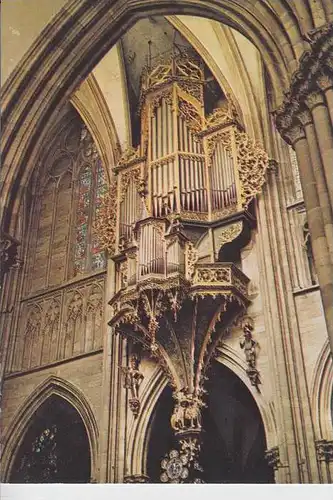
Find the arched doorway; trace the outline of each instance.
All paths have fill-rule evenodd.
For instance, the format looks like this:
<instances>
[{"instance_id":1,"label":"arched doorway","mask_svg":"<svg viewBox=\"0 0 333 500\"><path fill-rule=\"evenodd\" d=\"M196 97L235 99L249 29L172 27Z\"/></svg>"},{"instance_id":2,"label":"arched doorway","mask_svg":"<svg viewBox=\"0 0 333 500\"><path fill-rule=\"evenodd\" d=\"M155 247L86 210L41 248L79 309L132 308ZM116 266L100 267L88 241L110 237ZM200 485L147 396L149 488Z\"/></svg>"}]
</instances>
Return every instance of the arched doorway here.
<instances>
[{"instance_id":1,"label":"arched doorway","mask_svg":"<svg viewBox=\"0 0 333 500\"><path fill-rule=\"evenodd\" d=\"M91 462L89 442L84 424L77 410L64 399L56 395L52 395L40 406L33 416L14 461L10 476L9 482L14 483L85 483L90 482L91 470Z\"/></svg>"},{"instance_id":2,"label":"arched doorway","mask_svg":"<svg viewBox=\"0 0 333 500\"><path fill-rule=\"evenodd\" d=\"M274 472L267 464L265 460L266 441L264 427L259 410L252 396L242 381L229 369L214 361L207 387L208 393L206 402L207 406L203 413L203 439L200 457L200 462L204 469L203 478L206 483L274 483ZM170 424L170 418L173 406L172 392L170 388L166 387L159 400L152 418L147 461L147 472L152 482L160 482L160 462L163 457L175 444Z\"/></svg>"}]
</instances>

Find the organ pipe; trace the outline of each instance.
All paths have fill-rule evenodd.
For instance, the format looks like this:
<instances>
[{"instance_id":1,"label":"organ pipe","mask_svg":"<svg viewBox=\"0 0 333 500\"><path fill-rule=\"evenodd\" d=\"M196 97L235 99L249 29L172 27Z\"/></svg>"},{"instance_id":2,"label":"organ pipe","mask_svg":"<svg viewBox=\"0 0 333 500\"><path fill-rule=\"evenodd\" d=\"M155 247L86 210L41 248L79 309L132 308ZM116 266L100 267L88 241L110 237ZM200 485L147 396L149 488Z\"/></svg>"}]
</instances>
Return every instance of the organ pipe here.
<instances>
[{"instance_id":1,"label":"organ pipe","mask_svg":"<svg viewBox=\"0 0 333 500\"><path fill-rule=\"evenodd\" d=\"M202 89L191 97L191 90L194 86L184 84L185 76L178 81L175 73L169 83L153 84L145 88L142 104L145 108L143 118L148 120L148 127L144 129L147 136L140 142L148 146L145 152L141 146L142 157L148 150L148 157L141 158L140 176L142 180L148 179L148 215L146 219L141 220L141 200L138 190L138 177L132 176L128 183L127 188L119 207L119 234L122 239L134 241L132 233L134 227L138 245L136 256L131 258L131 266L128 266L128 283L133 282L150 274L162 274L166 272L178 272L181 265L180 259L183 254L180 250L179 242L169 242L168 249L161 233L166 232L168 224L164 219L178 213L183 219L208 221L215 220L241 208L238 189L237 154L232 123L220 125L205 119L202 86L204 78L195 84ZM126 170L130 178L134 163L129 162L127 168L126 163L121 168L119 179ZM167 224L161 230L150 221L157 217L161 224ZM230 139L226 146L226 137Z\"/></svg>"}]
</instances>

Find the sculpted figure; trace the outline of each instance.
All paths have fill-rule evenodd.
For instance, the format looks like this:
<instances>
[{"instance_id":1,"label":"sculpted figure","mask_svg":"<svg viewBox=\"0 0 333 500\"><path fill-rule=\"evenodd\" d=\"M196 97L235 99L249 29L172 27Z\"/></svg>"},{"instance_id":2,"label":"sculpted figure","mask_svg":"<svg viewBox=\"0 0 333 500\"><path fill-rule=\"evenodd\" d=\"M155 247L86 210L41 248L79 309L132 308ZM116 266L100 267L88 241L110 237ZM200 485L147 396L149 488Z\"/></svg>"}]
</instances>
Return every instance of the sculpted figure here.
<instances>
[{"instance_id":1,"label":"sculpted figure","mask_svg":"<svg viewBox=\"0 0 333 500\"><path fill-rule=\"evenodd\" d=\"M185 409L185 420L187 424L190 428L201 428L201 412L199 404L197 400L193 400L195 401L190 401L188 405Z\"/></svg>"},{"instance_id":2,"label":"sculpted figure","mask_svg":"<svg viewBox=\"0 0 333 500\"><path fill-rule=\"evenodd\" d=\"M249 324L245 324L243 328L244 332L244 336L243 337L240 341L240 346L243 350L244 349L246 361L249 367L251 368L255 368L256 362L256 350L258 345L257 341L254 340L252 336L252 328Z\"/></svg>"},{"instance_id":3,"label":"sculpted figure","mask_svg":"<svg viewBox=\"0 0 333 500\"><path fill-rule=\"evenodd\" d=\"M124 388L130 390L131 398L138 399L139 395L139 388L141 384L144 377L139 370L139 359L137 355L133 354L130 359L129 367L121 367L122 371L125 375Z\"/></svg>"},{"instance_id":4,"label":"sculpted figure","mask_svg":"<svg viewBox=\"0 0 333 500\"><path fill-rule=\"evenodd\" d=\"M175 408L173 413L171 417L171 425L173 429L178 431L184 428L184 423L185 425L184 418L184 407L180 404L178 403Z\"/></svg>"}]
</instances>

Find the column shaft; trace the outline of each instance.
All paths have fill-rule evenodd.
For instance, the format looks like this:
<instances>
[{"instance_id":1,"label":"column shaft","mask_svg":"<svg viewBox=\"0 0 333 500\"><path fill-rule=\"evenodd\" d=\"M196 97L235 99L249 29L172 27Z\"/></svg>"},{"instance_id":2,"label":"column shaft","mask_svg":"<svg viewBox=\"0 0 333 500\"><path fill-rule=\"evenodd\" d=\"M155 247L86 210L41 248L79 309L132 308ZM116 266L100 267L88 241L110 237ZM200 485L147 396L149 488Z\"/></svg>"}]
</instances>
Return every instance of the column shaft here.
<instances>
[{"instance_id":1,"label":"column shaft","mask_svg":"<svg viewBox=\"0 0 333 500\"><path fill-rule=\"evenodd\" d=\"M327 186L331 204L333 207L333 130L328 110L324 102L313 107L311 111L312 111L313 118L317 136L325 174Z\"/></svg>"},{"instance_id":2,"label":"column shaft","mask_svg":"<svg viewBox=\"0 0 333 500\"><path fill-rule=\"evenodd\" d=\"M333 87L329 87L331 88L328 88L324 91L327 103L328 110L330 115L330 119L333 127Z\"/></svg>"},{"instance_id":3,"label":"column shaft","mask_svg":"<svg viewBox=\"0 0 333 500\"><path fill-rule=\"evenodd\" d=\"M327 189L325 176L324 174L318 143L313 123L309 122L305 124L304 128L308 145L313 172L316 183L320 206L322 210L322 216L324 224L324 228L326 236L332 264L333 264L333 214L329 196Z\"/></svg>"},{"instance_id":4,"label":"column shaft","mask_svg":"<svg viewBox=\"0 0 333 500\"><path fill-rule=\"evenodd\" d=\"M333 266L331 262L327 244L322 215L315 179L311 164L309 148L305 137L303 136L294 143L294 146L298 161L302 186L310 231L315 265L319 283L331 350L333 353Z\"/></svg>"}]
</instances>

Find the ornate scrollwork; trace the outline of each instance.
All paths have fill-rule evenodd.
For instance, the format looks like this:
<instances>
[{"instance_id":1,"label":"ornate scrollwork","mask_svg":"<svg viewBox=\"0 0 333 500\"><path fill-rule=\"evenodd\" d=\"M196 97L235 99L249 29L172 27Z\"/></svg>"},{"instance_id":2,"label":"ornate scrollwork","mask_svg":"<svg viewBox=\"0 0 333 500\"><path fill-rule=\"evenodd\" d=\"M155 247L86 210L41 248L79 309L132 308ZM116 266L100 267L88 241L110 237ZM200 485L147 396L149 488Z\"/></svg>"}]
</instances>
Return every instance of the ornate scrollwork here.
<instances>
[{"instance_id":1,"label":"ornate scrollwork","mask_svg":"<svg viewBox=\"0 0 333 500\"><path fill-rule=\"evenodd\" d=\"M243 227L243 222L241 221L230 225L223 229L222 233L219 235L218 240L219 246L221 247L227 243L231 242L232 241L241 234Z\"/></svg>"},{"instance_id":2,"label":"ornate scrollwork","mask_svg":"<svg viewBox=\"0 0 333 500\"><path fill-rule=\"evenodd\" d=\"M193 278L195 270L195 264L197 263L198 259L198 251L192 242L187 242L186 245L186 265L185 263L186 269L186 278L190 280Z\"/></svg>"},{"instance_id":3,"label":"ornate scrollwork","mask_svg":"<svg viewBox=\"0 0 333 500\"><path fill-rule=\"evenodd\" d=\"M232 146L231 139L231 130L229 129L230 130L225 130L215 133L207 138L207 148L208 162L207 164L209 168L212 164L212 160L215 149L218 142L222 143L225 148L227 152L231 153Z\"/></svg>"},{"instance_id":4,"label":"ornate scrollwork","mask_svg":"<svg viewBox=\"0 0 333 500\"><path fill-rule=\"evenodd\" d=\"M237 150L237 159L240 183L241 183L241 200L243 208L247 208L251 200L260 192L262 187L265 182L265 174L268 167L268 154L263 150L261 146L252 140L246 133L235 130L235 138Z\"/></svg>"},{"instance_id":5,"label":"ornate scrollwork","mask_svg":"<svg viewBox=\"0 0 333 500\"><path fill-rule=\"evenodd\" d=\"M239 117L238 113L234 104L231 100L228 99L227 106L214 109L212 113L206 118L205 123L207 129L214 129L215 127L219 127L227 125L232 123L239 122Z\"/></svg>"},{"instance_id":6,"label":"ornate scrollwork","mask_svg":"<svg viewBox=\"0 0 333 500\"><path fill-rule=\"evenodd\" d=\"M136 148L130 147L125 150L122 155L118 162L118 163L117 167L121 167L126 166L131 163L139 159L140 157L140 145Z\"/></svg>"},{"instance_id":7,"label":"ornate scrollwork","mask_svg":"<svg viewBox=\"0 0 333 500\"><path fill-rule=\"evenodd\" d=\"M185 100L182 96L178 96L178 108L180 114L186 122L189 127L196 133L200 132L202 128L202 118L197 109L189 100Z\"/></svg>"},{"instance_id":8,"label":"ornate scrollwork","mask_svg":"<svg viewBox=\"0 0 333 500\"><path fill-rule=\"evenodd\" d=\"M136 187L139 194L143 193L145 188L144 184L144 179L142 179L141 174L140 167L134 168L121 173L120 192L120 203L124 200L130 182L133 181Z\"/></svg>"},{"instance_id":9,"label":"ornate scrollwork","mask_svg":"<svg viewBox=\"0 0 333 500\"><path fill-rule=\"evenodd\" d=\"M117 202L117 186L116 182L112 182L109 192L104 195L101 204L94 226L101 249L105 249L111 256L115 251L116 238Z\"/></svg>"},{"instance_id":10,"label":"ornate scrollwork","mask_svg":"<svg viewBox=\"0 0 333 500\"><path fill-rule=\"evenodd\" d=\"M171 87L166 88L161 91L156 95L154 97L151 101L151 110L154 115L156 113L156 109L160 106L162 100L166 101L168 105L172 106L173 103L172 98L172 91Z\"/></svg>"}]
</instances>

